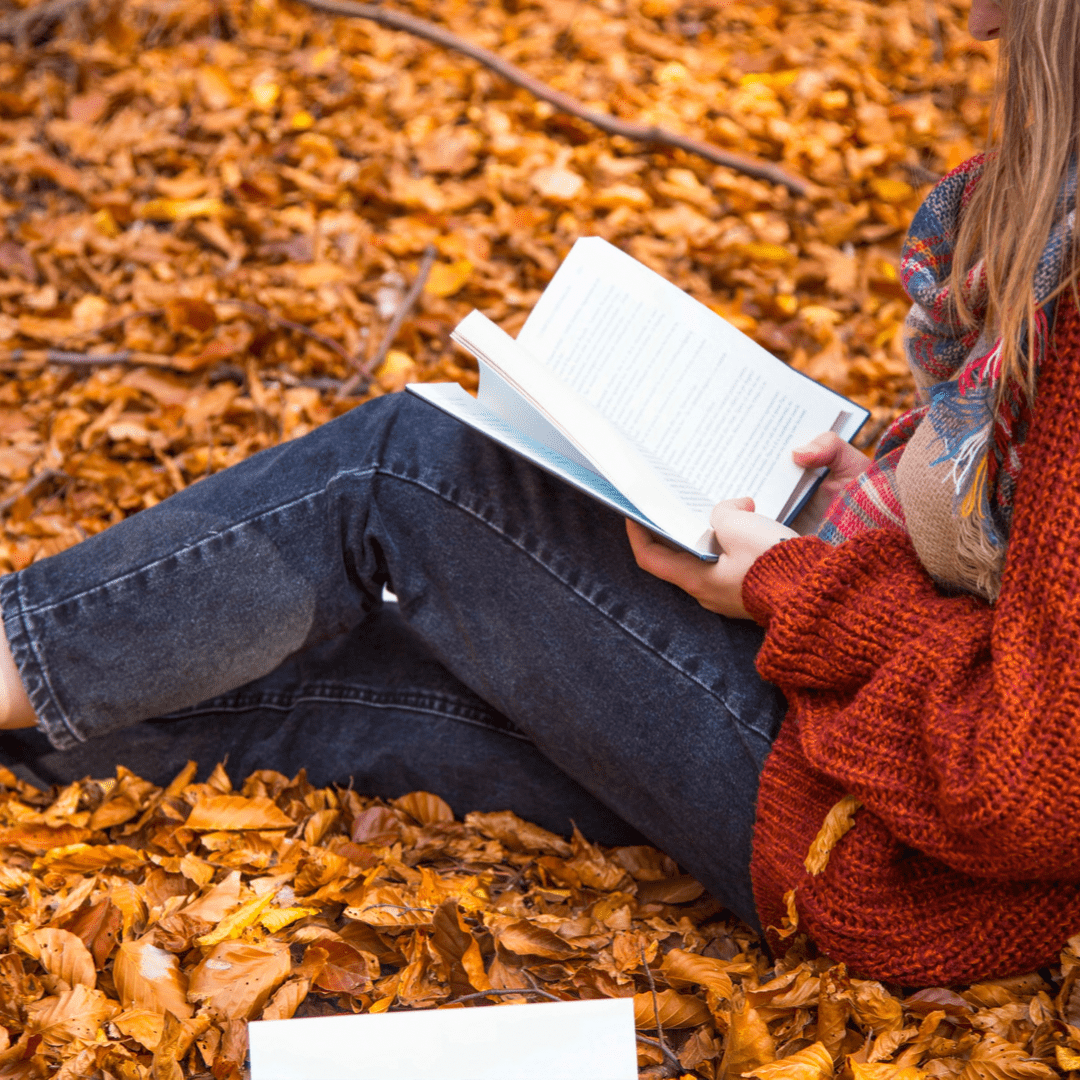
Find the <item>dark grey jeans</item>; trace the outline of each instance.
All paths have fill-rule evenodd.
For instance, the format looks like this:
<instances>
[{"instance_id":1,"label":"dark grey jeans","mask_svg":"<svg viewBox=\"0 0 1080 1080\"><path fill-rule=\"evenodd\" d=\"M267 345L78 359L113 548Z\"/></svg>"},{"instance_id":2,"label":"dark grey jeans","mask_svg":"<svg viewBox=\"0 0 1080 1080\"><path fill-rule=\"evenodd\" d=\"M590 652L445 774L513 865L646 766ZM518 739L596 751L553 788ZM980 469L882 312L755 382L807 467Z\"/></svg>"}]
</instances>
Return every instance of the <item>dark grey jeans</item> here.
<instances>
[{"instance_id":1,"label":"dark grey jeans","mask_svg":"<svg viewBox=\"0 0 1080 1080\"><path fill-rule=\"evenodd\" d=\"M753 670L760 628L707 613L683 592L640 571L632 561L621 519L406 394L367 403L301 439L262 452L77 546L0 580L0 601L8 638L41 727L0 737L0 758L41 783L111 773L118 762L160 783L192 756L205 768L227 756L234 777L265 766L289 773L304 765L315 783L352 780L359 791L390 796L421 787L442 794L457 811L506 808L563 833L573 820L593 839L614 844L646 838L665 850L739 915L754 921L748 866L758 776L783 712L782 696ZM380 602L384 583L399 596L400 608Z\"/></svg>"}]
</instances>

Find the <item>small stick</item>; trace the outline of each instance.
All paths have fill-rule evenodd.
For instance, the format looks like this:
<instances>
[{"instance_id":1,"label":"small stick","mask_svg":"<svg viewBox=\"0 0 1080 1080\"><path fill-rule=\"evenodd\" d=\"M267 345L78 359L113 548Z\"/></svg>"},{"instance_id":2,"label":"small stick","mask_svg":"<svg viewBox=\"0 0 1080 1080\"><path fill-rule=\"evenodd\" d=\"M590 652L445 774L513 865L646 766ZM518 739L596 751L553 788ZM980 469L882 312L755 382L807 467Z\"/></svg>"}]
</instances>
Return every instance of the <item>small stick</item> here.
<instances>
[{"instance_id":1,"label":"small stick","mask_svg":"<svg viewBox=\"0 0 1080 1080\"><path fill-rule=\"evenodd\" d=\"M682 1071L682 1066L678 1059L667 1045L642 1035L636 1033L636 1041L653 1047L660 1050L664 1057L665 1063L678 1074Z\"/></svg>"},{"instance_id":2,"label":"small stick","mask_svg":"<svg viewBox=\"0 0 1080 1080\"><path fill-rule=\"evenodd\" d=\"M558 1002L564 1000L543 990L535 989L490 989L487 991L479 992L452 999L452 1003L476 1000L492 996L524 995L522 996L534 995L539 996L547 1000Z\"/></svg>"},{"instance_id":3,"label":"small stick","mask_svg":"<svg viewBox=\"0 0 1080 1080\"><path fill-rule=\"evenodd\" d=\"M278 327L296 332L313 340L334 352L351 364L352 359L346 349L338 342L331 338L311 329L303 324L286 319L258 304L248 301L228 298L215 301L215 303L233 306L250 314L255 315Z\"/></svg>"},{"instance_id":4,"label":"small stick","mask_svg":"<svg viewBox=\"0 0 1080 1080\"><path fill-rule=\"evenodd\" d=\"M676 1067L680 1066L667 1046L659 1013L657 990L654 977L646 959L645 949L643 945L640 950L641 962L647 976L651 993L658 1040L658 1044L665 1054L665 1058L669 1057L676 1061Z\"/></svg>"},{"instance_id":5,"label":"small stick","mask_svg":"<svg viewBox=\"0 0 1080 1080\"><path fill-rule=\"evenodd\" d=\"M32 32L41 27L46 28L59 21L71 10L84 5L88 0L48 0L45 2L0 19L0 40L10 41L19 46L27 46Z\"/></svg>"},{"instance_id":6,"label":"small stick","mask_svg":"<svg viewBox=\"0 0 1080 1080\"><path fill-rule=\"evenodd\" d=\"M749 176L784 186L795 196L807 196L811 190L810 182L774 163L717 147L657 126L628 121L587 108L572 97L547 85L489 50L469 42L443 27L403 12L391 10L376 4L354 2L350 0L300 0L309 7L334 15L370 20L389 28L409 33L440 46L467 56L558 109L585 121L608 133L648 144L675 147Z\"/></svg>"},{"instance_id":7,"label":"small stick","mask_svg":"<svg viewBox=\"0 0 1080 1080\"><path fill-rule=\"evenodd\" d=\"M357 372L343 383L339 392L339 397L349 397L384 361L404 321L419 299L435 261L436 251L434 245L429 244L425 249L417 274L409 291L400 304L384 334L376 351L370 360L358 365Z\"/></svg>"},{"instance_id":8,"label":"small stick","mask_svg":"<svg viewBox=\"0 0 1080 1080\"><path fill-rule=\"evenodd\" d=\"M50 480L62 477L66 480L70 480L66 473L58 470L47 468L28 481L19 491L0 502L0 514L4 514L21 498L31 494Z\"/></svg>"}]
</instances>

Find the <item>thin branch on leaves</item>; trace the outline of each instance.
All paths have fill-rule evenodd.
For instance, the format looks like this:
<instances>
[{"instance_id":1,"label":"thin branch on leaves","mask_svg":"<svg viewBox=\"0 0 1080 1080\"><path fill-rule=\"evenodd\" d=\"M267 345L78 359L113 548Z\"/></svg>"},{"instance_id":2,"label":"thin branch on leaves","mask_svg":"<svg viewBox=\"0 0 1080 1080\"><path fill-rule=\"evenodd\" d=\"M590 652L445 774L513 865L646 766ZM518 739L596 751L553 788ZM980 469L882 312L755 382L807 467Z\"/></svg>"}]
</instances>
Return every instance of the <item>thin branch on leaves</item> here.
<instances>
[{"instance_id":1,"label":"thin branch on leaves","mask_svg":"<svg viewBox=\"0 0 1080 1080\"><path fill-rule=\"evenodd\" d=\"M347 350L337 341L312 329L305 325L285 318L258 304L249 301L225 298L214 301L215 303L235 307L249 314L262 319L274 326L301 334L331 350L348 362L353 362Z\"/></svg>"},{"instance_id":2,"label":"thin branch on leaves","mask_svg":"<svg viewBox=\"0 0 1080 1080\"><path fill-rule=\"evenodd\" d=\"M682 1066L678 1059L667 1044L647 1037L640 1034L636 1034L636 1041L659 1050L663 1055L665 1063L669 1069L676 1070L672 1075L677 1075L682 1072Z\"/></svg>"},{"instance_id":3,"label":"thin branch on leaves","mask_svg":"<svg viewBox=\"0 0 1080 1080\"><path fill-rule=\"evenodd\" d=\"M44 34L65 17L71 10L84 6L87 0L45 0L47 1L0 18L0 40L9 41L21 47L25 47Z\"/></svg>"},{"instance_id":4,"label":"thin branch on leaves","mask_svg":"<svg viewBox=\"0 0 1080 1080\"><path fill-rule=\"evenodd\" d=\"M527 996L538 996L544 999L557 1002L565 1000L545 991L537 989L520 989L491 989L481 992L466 995L453 999L453 1003L457 1003L483 999L493 996L510 996L514 995Z\"/></svg>"},{"instance_id":5,"label":"thin branch on leaves","mask_svg":"<svg viewBox=\"0 0 1080 1080\"><path fill-rule=\"evenodd\" d=\"M665 1039L660 1014L655 980L646 958L645 948L643 946L640 951L641 962L647 977L651 994L657 1033L657 1045L664 1055L666 1062L670 1065L674 1063L675 1069L679 1069L679 1063L670 1049Z\"/></svg>"},{"instance_id":6,"label":"thin branch on leaves","mask_svg":"<svg viewBox=\"0 0 1080 1080\"><path fill-rule=\"evenodd\" d=\"M796 196L807 196L811 189L810 182L774 163L720 148L661 127L628 121L588 108L572 97L547 85L491 51L469 42L443 27L412 15L373 4L342 0L300 0L309 7L333 15L370 20L388 28L405 32L469 57L559 110L591 124L608 133L651 145L677 148L751 177L783 186Z\"/></svg>"},{"instance_id":7,"label":"thin branch on leaves","mask_svg":"<svg viewBox=\"0 0 1080 1080\"><path fill-rule=\"evenodd\" d=\"M28 481L21 489L12 495L0 501L0 514L6 513L20 498L33 494L48 482L54 479L62 478L66 484L71 478L65 473L59 470L46 468Z\"/></svg>"},{"instance_id":8,"label":"thin branch on leaves","mask_svg":"<svg viewBox=\"0 0 1080 1080\"><path fill-rule=\"evenodd\" d=\"M427 244L416 276L410 289L398 307L380 342L378 347L371 359L359 365L355 373L341 385L339 396L346 397L356 392L358 388L365 386L372 372L378 369L385 359L403 323L419 299L435 261L436 250L433 245Z\"/></svg>"}]
</instances>

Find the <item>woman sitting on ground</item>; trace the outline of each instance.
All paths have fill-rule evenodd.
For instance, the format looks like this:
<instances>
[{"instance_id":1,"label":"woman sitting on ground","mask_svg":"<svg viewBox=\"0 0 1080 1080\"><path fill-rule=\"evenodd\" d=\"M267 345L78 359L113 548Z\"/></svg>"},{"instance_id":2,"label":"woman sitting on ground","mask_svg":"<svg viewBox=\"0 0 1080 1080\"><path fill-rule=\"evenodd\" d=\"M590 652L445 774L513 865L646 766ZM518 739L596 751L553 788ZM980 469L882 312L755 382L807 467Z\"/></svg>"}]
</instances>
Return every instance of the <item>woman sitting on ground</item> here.
<instances>
[{"instance_id":1,"label":"woman sitting on ground","mask_svg":"<svg viewBox=\"0 0 1080 1080\"><path fill-rule=\"evenodd\" d=\"M40 785L108 773L118 763L163 782L190 757L239 770L308 768L317 783L351 778L360 790L392 796L420 787L439 792L459 810L508 808L563 832L572 820L600 842L655 842L747 921L777 927L790 907L824 952L861 974L910 985L972 981L1049 964L1080 925L1080 320L1076 299L1076 159L1080 130L1080 3L1062 0L974 0L970 24L978 38L1003 37L1002 121L994 152L964 165L936 186L916 218L903 255L903 280L914 302L906 342L924 403L889 430L873 463L828 435L795 456L802 465L831 465L815 535L799 535L737 503L718 506L712 519L723 555L713 566L665 548L611 514L408 395L382 397L297 440L266 451L65 552L0 579L5 635L0 761ZM803 863L831 808L859 807L821 873ZM401 605L382 605L384 584Z\"/></svg>"}]
</instances>

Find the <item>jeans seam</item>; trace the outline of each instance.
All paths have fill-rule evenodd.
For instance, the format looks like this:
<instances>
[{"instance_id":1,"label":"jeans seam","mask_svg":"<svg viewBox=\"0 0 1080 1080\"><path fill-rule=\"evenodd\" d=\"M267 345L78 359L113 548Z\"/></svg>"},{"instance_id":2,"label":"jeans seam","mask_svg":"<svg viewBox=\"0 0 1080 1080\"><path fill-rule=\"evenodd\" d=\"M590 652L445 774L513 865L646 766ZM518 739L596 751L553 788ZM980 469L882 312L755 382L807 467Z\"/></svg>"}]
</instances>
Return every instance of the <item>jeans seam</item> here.
<instances>
[{"instance_id":1,"label":"jeans seam","mask_svg":"<svg viewBox=\"0 0 1080 1080\"><path fill-rule=\"evenodd\" d=\"M359 479L377 474L380 470L378 465L366 470L343 470L328 480L324 488L275 506L269 507L240 521L233 523L229 527L202 537L198 540L158 558L127 571L123 574L89 588L35 607L25 607L20 602L20 610L27 615L42 614L62 605L77 601L104 588L119 584L184 554L197 550L207 543L225 537L266 516L279 513L317 498L321 495L335 482L344 476Z\"/></svg>"},{"instance_id":2,"label":"jeans seam","mask_svg":"<svg viewBox=\"0 0 1080 1080\"><path fill-rule=\"evenodd\" d=\"M768 736L744 722L725 700L704 683L647 642L613 615L582 593L571 583L492 521L488 520L475 510L451 499L419 478L399 474L387 466L376 467L375 472L421 488L436 496L445 503L471 516L514 547L624 633L644 649L709 695L726 710L738 728L769 743Z\"/></svg>"},{"instance_id":3,"label":"jeans seam","mask_svg":"<svg viewBox=\"0 0 1080 1080\"><path fill-rule=\"evenodd\" d=\"M480 710L471 710L473 715L450 708L439 708L434 703L441 700L450 704L450 699L433 694L380 694L332 693L309 690L301 694L253 695L246 700L225 695L196 706L170 713L157 719L171 720L222 713L240 713L266 709L278 712L289 712L298 705L311 702L357 705L388 710L398 708L468 724L532 744L527 735L513 728L505 728L484 719Z\"/></svg>"}]
</instances>

